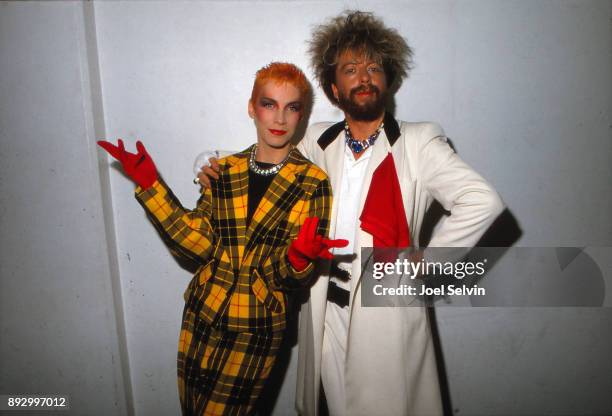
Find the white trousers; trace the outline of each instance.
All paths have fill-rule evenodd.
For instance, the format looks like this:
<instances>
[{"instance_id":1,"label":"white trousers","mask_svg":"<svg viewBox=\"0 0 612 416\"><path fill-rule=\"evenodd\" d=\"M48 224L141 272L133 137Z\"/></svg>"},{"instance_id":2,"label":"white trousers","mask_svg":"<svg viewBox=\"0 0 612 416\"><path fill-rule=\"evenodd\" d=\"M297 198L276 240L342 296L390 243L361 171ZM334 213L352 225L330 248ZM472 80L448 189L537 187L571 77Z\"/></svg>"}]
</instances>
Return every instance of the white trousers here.
<instances>
[{"instance_id":1,"label":"white trousers","mask_svg":"<svg viewBox=\"0 0 612 416\"><path fill-rule=\"evenodd\" d=\"M327 302L324 331L321 361L321 379L325 393L328 408L330 416L347 416L346 409L345 370L346 352L349 318L349 306L343 308L331 302Z\"/></svg>"}]
</instances>

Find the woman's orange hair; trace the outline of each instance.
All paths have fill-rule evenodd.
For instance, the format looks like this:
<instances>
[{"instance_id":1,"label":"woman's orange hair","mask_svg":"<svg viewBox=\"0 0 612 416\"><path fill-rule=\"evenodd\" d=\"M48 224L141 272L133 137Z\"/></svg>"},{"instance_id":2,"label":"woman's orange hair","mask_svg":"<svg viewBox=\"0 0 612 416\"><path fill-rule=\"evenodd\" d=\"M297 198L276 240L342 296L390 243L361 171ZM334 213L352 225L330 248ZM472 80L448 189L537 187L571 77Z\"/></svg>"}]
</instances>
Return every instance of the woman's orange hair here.
<instances>
[{"instance_id":1,"label":"woman's orange hair","mask_svg":"<svg viewBox=\"0 0 612 416\"><path fill-rule=\"evenodd\" d=\"M302 71L296 66L290 63L278 62L272 62L257 71L250 100L254 101L257 95L265 83L269 81L273 81L280 84L285 83L289 83L296 87L300 92L301 100L306 104L310 102L312 91L311 85Z\"/></svg>"}]
</instances>

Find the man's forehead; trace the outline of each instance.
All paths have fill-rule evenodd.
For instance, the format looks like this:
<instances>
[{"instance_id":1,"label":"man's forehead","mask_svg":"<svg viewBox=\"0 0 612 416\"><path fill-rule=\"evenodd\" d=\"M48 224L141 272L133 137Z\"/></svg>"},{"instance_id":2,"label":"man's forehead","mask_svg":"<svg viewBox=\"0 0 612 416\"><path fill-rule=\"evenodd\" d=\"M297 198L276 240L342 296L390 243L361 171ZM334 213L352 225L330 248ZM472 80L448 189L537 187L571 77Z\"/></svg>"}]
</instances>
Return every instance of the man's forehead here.
<instances>
[{"instance_id":1,"label":"man's forehead","mask_svg":"<svg viewBox=\"0 0 612 416\"><path fill-rule=\"evenodd\" d=\"M338 64L357 63L381 63L380 56L363 49L347 49L338 54Z\"/></svg>"}]
</instances>

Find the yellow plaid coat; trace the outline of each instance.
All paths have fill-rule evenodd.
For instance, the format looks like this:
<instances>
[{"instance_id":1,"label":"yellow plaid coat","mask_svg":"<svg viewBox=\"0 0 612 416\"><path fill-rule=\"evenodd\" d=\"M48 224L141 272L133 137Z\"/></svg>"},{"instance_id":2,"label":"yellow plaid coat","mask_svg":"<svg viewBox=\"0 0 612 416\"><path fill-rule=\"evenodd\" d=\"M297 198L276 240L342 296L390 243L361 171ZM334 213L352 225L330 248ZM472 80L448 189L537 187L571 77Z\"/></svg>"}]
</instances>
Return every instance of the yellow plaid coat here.
<instances>
[{"instance_id":1,"label":"yellow plaid coat","mask_svg":"<svg viewBox=\"0 0 612 416\"><path fill-rule=\"evenodd\" d=\"M276 175L260 202L247 227L249 149L220 160L220 177L203 193L195 210L185 210L161 178L145 191L137 187L136 196L155 226L174 252L196 261L200 266L184 294L185 306L178 350L178 386L183 415L242 415L251 413L274 363L286 324L287 302L286 291L306 284L313 268L312 264L298 273L287 260L288 247L307 217L316 216L320 218L317 233L328 235L331 200L331 188L325 173L306 159L297 149L292 149L286 164Z\"/></svg>"},{"instance_id":2,"label":"yellow plaid coat","mask_svg":"<svg viewBox=\"0 0 612 416\"><path fill-rule=\"evenodd\" d=\"M287 260L287 249L307 217L319 216L318 233L327 236L331 205L331 186L324 172L305 158L296 148L292 149L286 163L273 180L256 209L247 228L248 162L251 147L241 152L220 160L220 177L202 195L195 210L185 210L161 178L147 190L137 189L136 196L158 230L169 239L172 249L201 264L185 293L185 300L193 311L212 326L220 330L240 332L270 332L284 330L286 323L286 290L306 282L313 269L312 263L304 270L297 272Z\"/></svg>"}]
</instances>

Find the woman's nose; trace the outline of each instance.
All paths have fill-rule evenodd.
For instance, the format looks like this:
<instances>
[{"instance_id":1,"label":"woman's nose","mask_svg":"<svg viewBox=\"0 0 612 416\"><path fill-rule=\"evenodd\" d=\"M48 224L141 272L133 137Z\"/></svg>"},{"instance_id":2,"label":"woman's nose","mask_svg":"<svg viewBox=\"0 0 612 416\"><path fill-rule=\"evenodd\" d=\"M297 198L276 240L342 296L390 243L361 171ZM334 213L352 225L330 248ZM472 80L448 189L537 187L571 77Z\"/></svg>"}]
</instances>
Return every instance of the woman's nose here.
<instances>
[{"instance_id":1,"label":"woman's nose","mask_svg":"<svg viewBox=\"0 0 612 416\"><path fill-rule=\"evenodd\" d=\"M283 111L279 109L276 113L275 121L279 124L284 125L286 122L286 117L284 111Z\"/></svg>"}]
</instances>

